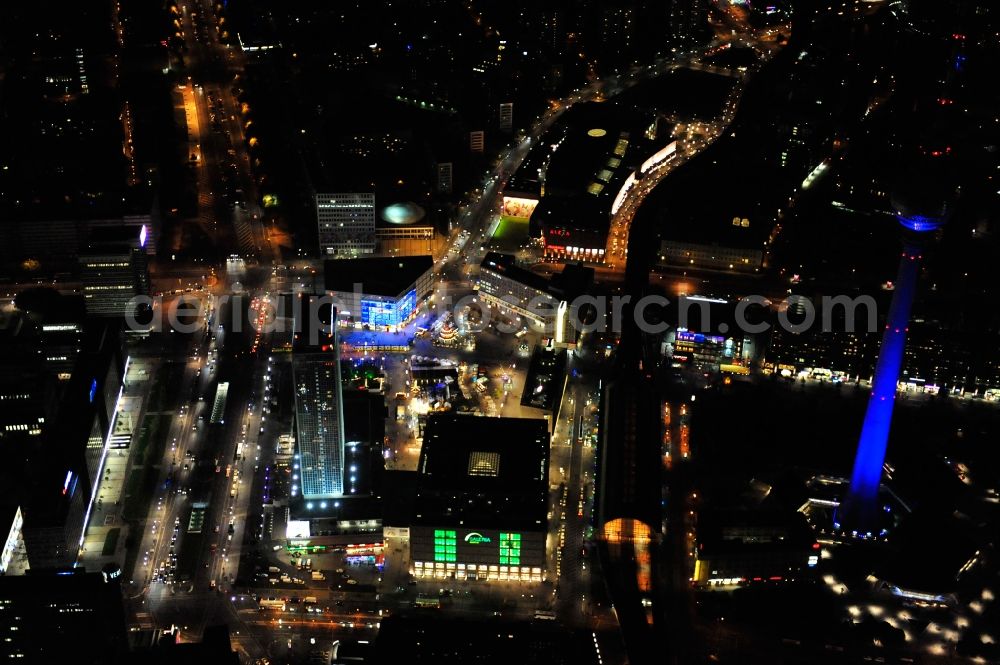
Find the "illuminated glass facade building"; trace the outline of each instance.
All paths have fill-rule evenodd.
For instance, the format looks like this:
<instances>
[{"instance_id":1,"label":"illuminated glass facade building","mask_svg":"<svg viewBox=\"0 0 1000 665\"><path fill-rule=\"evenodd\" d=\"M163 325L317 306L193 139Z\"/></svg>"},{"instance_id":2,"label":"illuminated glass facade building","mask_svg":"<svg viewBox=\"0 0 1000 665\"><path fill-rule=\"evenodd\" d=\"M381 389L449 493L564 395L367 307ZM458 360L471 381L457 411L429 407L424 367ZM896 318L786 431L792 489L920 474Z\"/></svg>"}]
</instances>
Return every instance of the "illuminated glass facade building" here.
<instances>
[{"instance_id":1,"label":"illuminated glass facade building","mask_svg":"<svg viewBox=\"0 0 1000 665\"><path fill-rule=\"evenodd\" d=\"M366 324L378 327L388 327L397 326L409 319L416 307L416 289L411 289L397 299L374 297L361 298L360 303L360 320Z\"/></svg>"},{"instance_id":2,"label":"illuminated glass facade building","mask_svg":"<svg viewBox=\"0 0 1000 665\"><path fill-rule=\"evenodd\" d=\"M430 255L405 257L377 257L325 262L325 284L327 294L333 297L340 311L340 318L356 324L382 329L400 327L412 318L421 303L431 292L433 285L433 260Z\"/></svg>"},{"instance_id":3,"label":"illuminated glass facade building","mask_svg":"<svg viewBox=\"0 0 1000 665\"><path fill-rule=\"evenodd\" d=\"M330 325L336 316L336 309L306 297L296 304L295 329L292 353L292 362L296 412L297 456L296 460L298 483L293 482L292 495L300 493L305 500L340 497L344 494L344 473L345 443L338 339L335 325Z\"/></svg>"},{"instance_id":4,"label":"illuminated glass facade building","mask_svg":"<svg viewBox=\"0 0 1000 665\"><path fill-rule=\"evenodd\" d=\"M430 417L426 426L417 475L417 487L410 530L411 573L418 577L471 580L541 581L545 578L549 439L547 422L539 419L496 418L435 414Z\"/></svg>"}]
</instances>

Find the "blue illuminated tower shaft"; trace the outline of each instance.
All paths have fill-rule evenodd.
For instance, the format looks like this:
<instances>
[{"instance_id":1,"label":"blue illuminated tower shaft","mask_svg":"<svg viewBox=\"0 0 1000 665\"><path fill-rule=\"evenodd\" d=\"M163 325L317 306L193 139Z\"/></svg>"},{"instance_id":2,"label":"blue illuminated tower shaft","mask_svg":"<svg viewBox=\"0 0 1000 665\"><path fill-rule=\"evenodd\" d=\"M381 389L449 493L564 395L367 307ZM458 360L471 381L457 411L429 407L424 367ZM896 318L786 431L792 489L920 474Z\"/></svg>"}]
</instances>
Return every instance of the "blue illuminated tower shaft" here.
<instances>
[{"instance_id":1,"label":"blue illuminated tower shaft","mask_svg":"<svg viewBox=\"0 0 1000 665\"><path fill-rule=\"evenodd\" d=\"M910 240L905 243L874 376L873 383L854 464L849 492L844 503L843 518L851 528L862 532L875 530L879 512L878 496L899 377L904 353L909 320L921 265L921 248L918 242Z\"/></svg>"}]
</instances>

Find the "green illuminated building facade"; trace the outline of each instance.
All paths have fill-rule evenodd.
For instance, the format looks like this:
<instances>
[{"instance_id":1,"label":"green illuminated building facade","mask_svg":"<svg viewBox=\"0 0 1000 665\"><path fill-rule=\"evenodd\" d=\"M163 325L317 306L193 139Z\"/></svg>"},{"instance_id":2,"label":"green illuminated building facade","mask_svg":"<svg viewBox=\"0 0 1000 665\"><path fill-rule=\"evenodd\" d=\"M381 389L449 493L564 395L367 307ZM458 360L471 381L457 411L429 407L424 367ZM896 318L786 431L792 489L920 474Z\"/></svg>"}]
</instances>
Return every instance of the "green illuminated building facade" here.
<instances>
[{"instance_id":1,"label":"green illuminated building facade","mask_svg":"<svg viewBox=\"0 0 1000 665\"><path fill-rule=\"evenodd\" d=\"M454 415L433 415L427 423L419 466L414 516L410 526L410 545L411 571L415 576L442 579L523 581L538 582L545 580L548 476L548 435L546 421L531 419L491 418Z\"/></svg>"},{"instance_id":2,"label":"green illuminated building facade","mask_svg":"<svg viewBox=\"0 0 1000 665\"><path fill-rule=\"evenodd\" d=\"M544 580L545 552L545 532L520 532L485 529L472 530L464 529L411 527L410 535L411 555L414 559L413 572L418 577L456 578L470 580L488 580L492 579L538 581Z\"/></svg>"}]
</instances>

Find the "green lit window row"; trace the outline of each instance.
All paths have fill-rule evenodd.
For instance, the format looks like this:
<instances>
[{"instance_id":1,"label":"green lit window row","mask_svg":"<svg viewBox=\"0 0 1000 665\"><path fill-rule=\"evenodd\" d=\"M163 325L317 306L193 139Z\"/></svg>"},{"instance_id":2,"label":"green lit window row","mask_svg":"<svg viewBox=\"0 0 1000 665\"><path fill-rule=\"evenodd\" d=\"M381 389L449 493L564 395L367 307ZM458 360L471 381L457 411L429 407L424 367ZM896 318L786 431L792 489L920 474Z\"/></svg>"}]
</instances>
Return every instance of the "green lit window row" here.
<instances>
[{"instance_id":1,"label":"green lit window row","mask_svg":"<svg viewBox=\"0 0 1000 665\"><path fill-rule=\"evenodd\" d=\"M446 537L454 539L457 535L456 531L452 530L434 530L434 538L439 538Z\"/></svg>"},{"instance_id":2,"label":"green lit window row","mask_svg":"<svg viewBox=\"0 0 1000 665\"><path fill-rule=\"evenodd\" d=\"M500 556L499 561L500 565L520 565L520 557L512 557Z\"/></svg>"}]
</instances>

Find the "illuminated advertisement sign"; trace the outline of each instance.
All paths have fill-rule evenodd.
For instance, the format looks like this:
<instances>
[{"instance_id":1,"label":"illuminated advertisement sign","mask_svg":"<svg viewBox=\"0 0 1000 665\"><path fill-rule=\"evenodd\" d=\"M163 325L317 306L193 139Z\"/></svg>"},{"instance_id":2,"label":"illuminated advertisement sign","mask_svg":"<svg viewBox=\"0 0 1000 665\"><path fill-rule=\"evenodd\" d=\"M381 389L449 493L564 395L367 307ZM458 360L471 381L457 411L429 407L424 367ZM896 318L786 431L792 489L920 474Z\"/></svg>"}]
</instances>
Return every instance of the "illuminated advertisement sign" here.
<instances>
[{"instance_id":1,"label":"illuminated advertisement sign","mask_svg":"<svg viewBox=\"0 0 1000 665\"><path fill-rule=\"evenodd\" d=\"M569 253L573 252L582 253L589 249L595 254L602 253L606 245L606 238L604 234L592 231L562 228L548 228L543 231L544 243L547 249L557 249Z\"/></svg>"},{"instance_id":2,"label":"illuminated advertisement sign","mask_svg":"<svg viewBox=\"0 0 1000 665\"><path fill-rule=\"evenodd\" d=\"M538 203L537 199L526 198L513 196L503 196L502 216L518 219L528 220L533 212Z\"/></svg>"},{"instance_id":3,"label":"illuminated advertisement sign","mask_svg":"<svg viewBox=\"0 0 1000 665\"><path fill-rule=\"evenodd\" d=\"M450 529L434 529L431 543L433 556L429 557L435 562L445 563L466 562L480 562L490 564L521 566L528 563L528 557L536 560L529 565L539 565L538 559L543 556L544 536L538 536L542 539L534 545L536 550L530 557L522 552L522 547L525 537L522 533L508 532L474 531L466 532Z\"/></svg>"},{"instance_id":4,"label":"illuminated advertisement sign","mask_svg":"<svg viewBox=\"0 0 1000 665\"><path fill-rule=\"evenodd\" d=\"M290 540L305 540L304 544L308 544L308 540L310 537L310 524L308 520L290 520L287 522L286 533L286 538Z\"/></svg>"},{"instance_id":5,"label":"illuminated advertisement sign","mask_svg":"<svg viewBox=\"0 0 1000 665\"><path fill-rule=\"evenodd\" d=\"M67 471L62 490L62 495L67 496L73 496L77 485L78 477L71 471Z\"/></svg>"},{"instance_id":6,"label":"illuminated advertisement sign","mask_svg":"<svg viewBox=\"0 0 1000 665\"><path fill-rule=\"evenodd\" d=\"M346 546L345 551L348 556L369 556L378 555L382 553L384 546L384 542L378 542L376 543L354 544L350 544Z\"/></svg>"},{"instance_id":7,"label":"illuminated advertisement sign","mask_svg":"<svg viewBox=\"0 0 1000 665\"><path fill-rule=\"evenodd\" d=\"M476 544L491 543L492 539L477 532L471 532L465 536L464 541L470 544Z\"/></svg>"}]
</instances>

